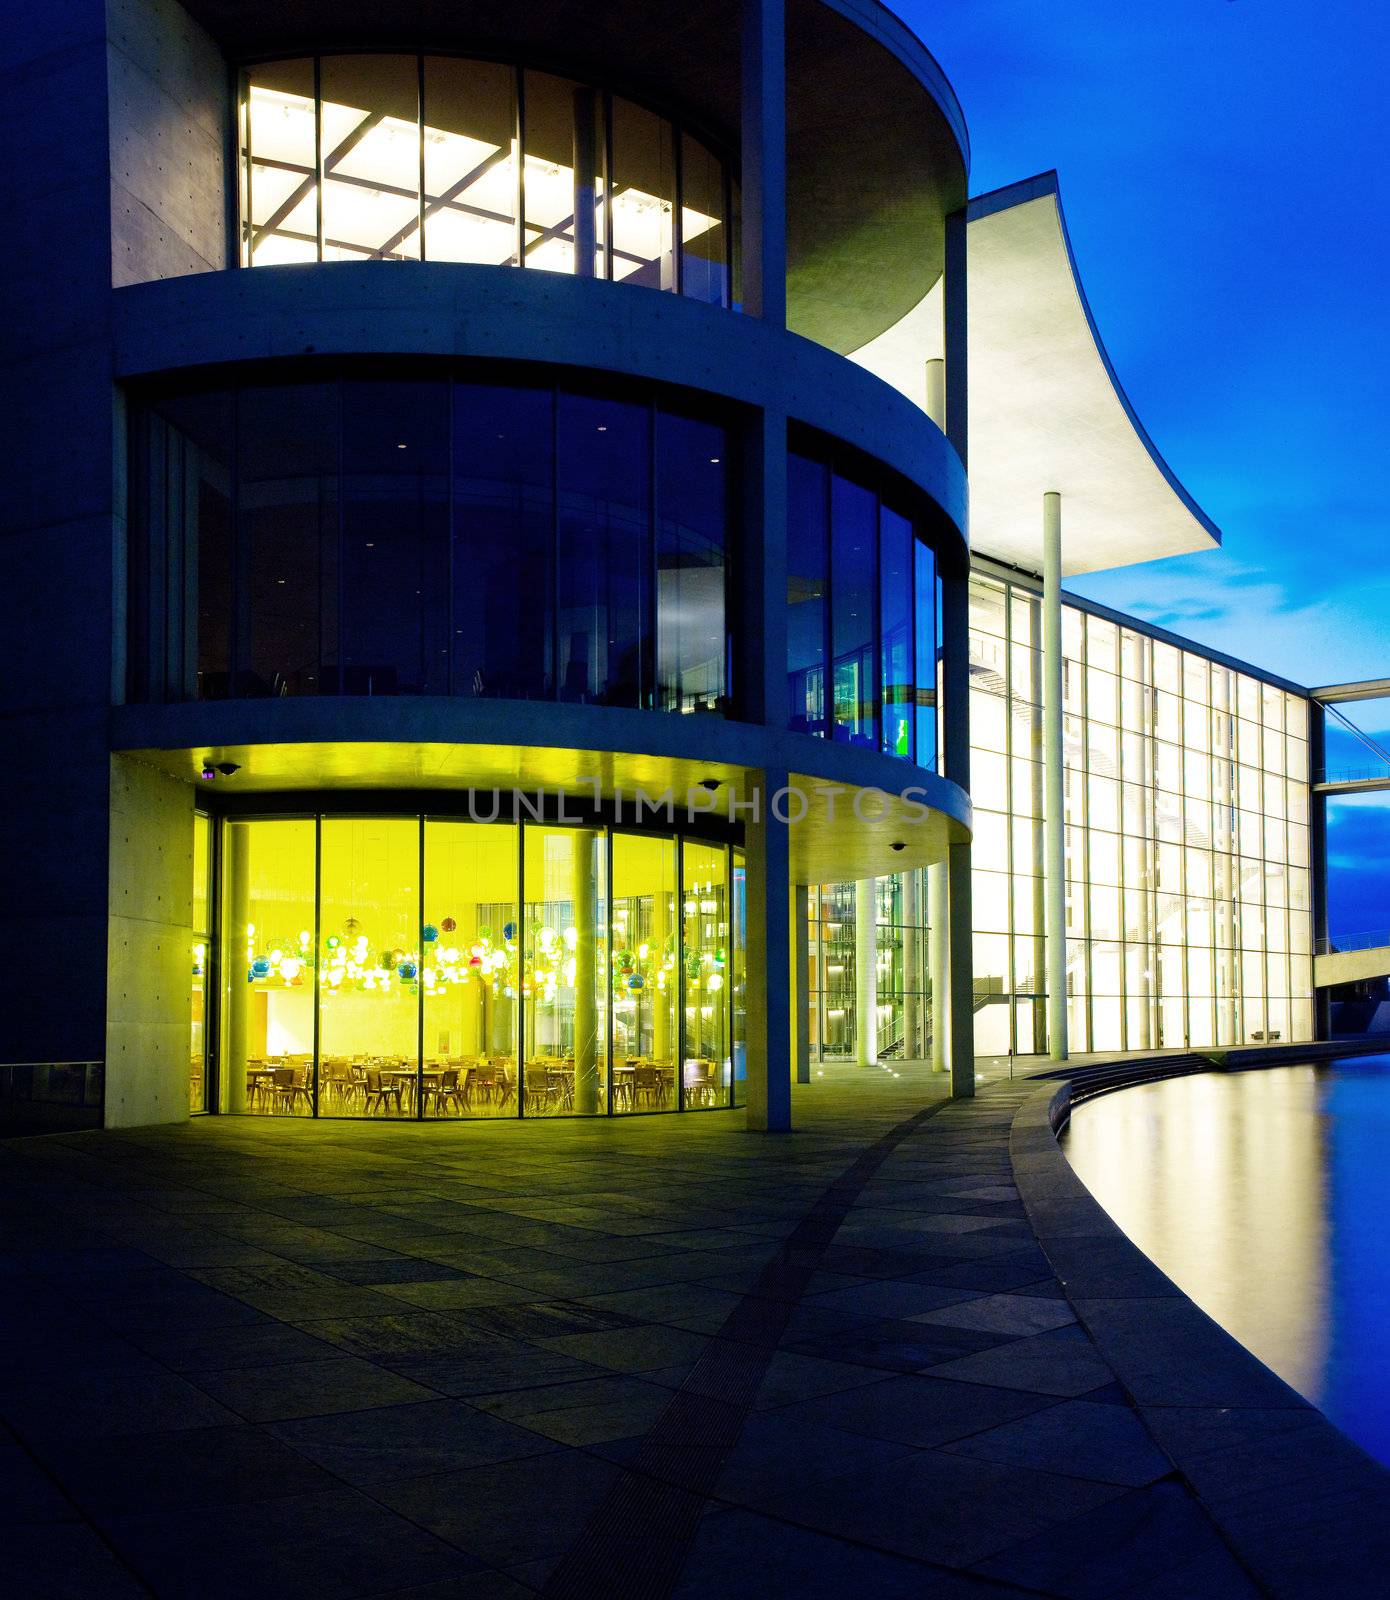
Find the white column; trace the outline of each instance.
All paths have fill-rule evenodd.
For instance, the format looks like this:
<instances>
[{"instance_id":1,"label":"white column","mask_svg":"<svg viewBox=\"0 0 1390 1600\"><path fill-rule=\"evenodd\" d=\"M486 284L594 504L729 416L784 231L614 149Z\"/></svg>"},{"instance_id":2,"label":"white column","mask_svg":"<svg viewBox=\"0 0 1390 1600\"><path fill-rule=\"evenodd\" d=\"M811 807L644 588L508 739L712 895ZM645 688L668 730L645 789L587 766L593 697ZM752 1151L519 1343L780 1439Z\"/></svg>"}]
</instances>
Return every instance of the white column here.
<instances>
[{"instance_id":1,"label":"white column","mask_svg":"<svg viewBox=\"0 0 1390 1600\"><path fill-rule=\"evenodd\" d=\"M877 943L876 920L876 879L866 879L856 883L855 904L856 1039L856 1062L860 1065L871 1065L877 1063Z\"/></svg>"},{"instance_id":2,"label":"white column","mask_svg":"<svg viewBox=\"0 0 1390 1600\"><path fill-rule=\"evenodd\" d=\"M946 395L945 362L941 357L925 362L926 398L925 409L928 416L940 429L945 430L946 418Z\"/></svg>"},{"instance_id":3,"label":"white column","mask_svg":"<svg viewBox=\"0 0 1390 1600\"><path fill-rule=\"evenodd\" d=\"M928 868L929 967L931 986L931 1061L933 1072L946 1072L948 1063L949 1043L950 988L949 945L949 889L947 864L944 860Z\"/></svg>"},{"instance_id":4,"label":"white column","mask_svg":"<svg viewBox=\"0 0 1390 1600\"><path fill-rule=\"evenodd\" d=\"M950 1006L949 1066L951 1098L971 1098L975 1092L972 922L971 845L952 842L948 847L949 973Z\"/></svg>"},{"instance_id":5,"label":"white column","mask_svg":"<svg viewBox=\"0 0 1390 1600\"><path fill-rule=\"evenodd\" d=\"M1061 611L1061 498L1058 492L1046 492L1043 504L1044 563L1043 582L1043 668L1045 821L1048 1037L1050 1057L1056 1061L1068 1060L1066 971L1065 852L1062 632Z\"/></svg>"}]
</instances>

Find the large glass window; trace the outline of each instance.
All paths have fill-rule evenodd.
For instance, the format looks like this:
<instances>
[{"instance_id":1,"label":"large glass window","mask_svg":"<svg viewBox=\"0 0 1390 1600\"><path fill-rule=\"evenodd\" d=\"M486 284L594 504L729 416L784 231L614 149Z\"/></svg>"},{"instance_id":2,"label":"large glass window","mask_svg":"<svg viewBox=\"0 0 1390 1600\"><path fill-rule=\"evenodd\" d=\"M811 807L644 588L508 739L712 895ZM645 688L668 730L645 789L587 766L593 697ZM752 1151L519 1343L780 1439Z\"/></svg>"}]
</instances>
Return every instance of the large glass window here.
<instances>
[{"instance_id":1,"label":"large glass window","mask_svg":"<svg viewBox=\"0 0 1390 1600\"><path fill-rule=\"evenodd\" d=\"M517 1026L519 987L519 958L517 829L512 825L430 820L425 823L425 920L421 930L423 1005L422 1113L426 1116L496 1117L516 1114L518 1077Z\"/></svg>"},{"instance_id":2,"label":"large glass window","mask_svg":"<svg viewBox=\"0 0 1390 1600\"><path fill-rule=\"evenodd\" d=\"M312 1115L314 1111L316 896L316 823L311 819L228 820L224 828L222 887L223 1069L220 1086L224 1110L273 1115Z\"/></svg>"},{"instance_id":3,"label":"large glass window","mask_svg":"<svg viewBox=\"0 0 1390 1600\"><path fill-rule=\"evenodd\" d=\"M419 1096L421 957L419 827L415 819L325 818L321 824L320 915L324 950L319 995L320 1096L323 1113L331 1115L413 1117Z\"/></svg>"},{"instance_id":4,"label":"large glass window","mask_svg":"<svg viewBox=\"0 0 1390 1600\"><path fill-rule=\"evenodd\" d=\"M731 305L731 188L724 161L695 133L643 106L590 85L514 66L454 57L347 53L256 64L246 70L240 109L240 260L246 265L349 260L442 260L514 265L617 279L687 295L711 304Z\"/></svg>"},{"instance_id":5,"label":"large glass window","mask_svg":"<svg viewBox=\"0 0 1390 1600\"><path fill-rule=\"evenodd\" d=\"M939 592L934 554L911 517L868 484L843 475L824 462L794 451L788 460L788 528L787 653L789 726L794 730L885 750L928 767L935 766Z\"/></svg>"},{"instance_id":6,"label":"large glass window","mask_svg":"<svg viewBox=\"0 0 1390 1600\"><path fill-rule=\"evenodd\" d=\"M415 816L227 819L220 858L221 1109L251 1114L410 1119L599 1115L714 1108L742 1102L745 964L741 868L731 897L729 848L724 844L624 829ZM210 866L195 876L190 1076L195 1110L205 1043ZM195 845L210 864L211 827L199 816Z\"/></svg>"},{"instance_id":7,"label":"large glass window","mask_svg":"<svg viewBox=\"0 0 1390 1600\"><path fill-rule=\"evenodd\" d=\"M1284 816L1288 784L1270 777L1269 728L1297 718L1304 702L1288 692L1070 605L1064 607L1065 748L1069 1042L1074 1050L1223 1047L1310 1031L1306 963L1296 1009L1279 994L1293 982L1283 950L1311 937L1310 913L1286 906L1284 886L1296 845ZM971 739L977 826L975 848L976 989L993 972L1015 991L1014 1027L991 1035L998 1049L1045 1050L1045 933L1036 600L1029 590L978 576L971 581ZM988 776L1011 753L1015 780L1006 792ZM1307 793L1307 755L1301 755L1296 793Z\"/></svg>"},{"instance_id":8,"label":"large glass window","mask_svg":"<svg viewBox=\"0 0 1390 1600\"><path fill-rule=\"evenodd\" d=\"M657 680L658 702L663 709L690 711L720 709L725 705L728 679L725 576L731 441L729 430L715 422L661 413L656 422L656 486Z\"/></svg>"},{"instance_id":9,"label":"large glass window","mask_svg":"<svg viewBox=\"0 0 1390 1600\"><path fill-rule=\"evenodd\" d=\"M668 406L640 384L602 393L481 382L469 371L453 380L438 366L430 379L360 378L172 395L136 409L132 429L129 695L137 701L243 696L448 694L551 699L686 711L728 709L731 695L727 591L735 528L732 430L715 419Z\"/></svg>"},{"instance_id":10,"label":"large glass window","mask_svg":"<svg viewBox=\"0 0 1390 1600\"><path fill-rule=\"evenodd\" d=\"M599 830L527 827L524 839L524 961L523 984L525 1028L522 1081L525 1115L594 1115L607 1111L607 1006L603 997L607 982L606 933L607 886L604 834Z\"/></svg>"},{"instance_id":11,"label":"large glass window","mask_svg":"<svg viewBox=\"0 0 1390 1600\"><path fill-rule=\"evenodd\" d=\"M675 1109L677 1102L676 1062L679 1049L679 1004L681 988L677 918L676 848L674 840L615 832L612 843L613 897L612 962L613 1111L626 1112Z\"/></svg>"}]
</instances>

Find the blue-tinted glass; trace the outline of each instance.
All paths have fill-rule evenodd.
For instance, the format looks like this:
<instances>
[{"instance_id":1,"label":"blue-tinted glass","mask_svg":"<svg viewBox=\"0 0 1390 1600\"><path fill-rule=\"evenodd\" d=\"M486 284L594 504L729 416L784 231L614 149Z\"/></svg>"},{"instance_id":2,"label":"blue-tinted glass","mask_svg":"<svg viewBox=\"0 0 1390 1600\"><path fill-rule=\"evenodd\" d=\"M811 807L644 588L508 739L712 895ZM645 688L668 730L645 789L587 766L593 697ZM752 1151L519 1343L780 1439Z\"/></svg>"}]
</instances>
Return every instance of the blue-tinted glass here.
<instances>
[{"instance_id":1,"label":"blue-tinted glass","mask_svg":"<svg viewBox=\"0 0 1390 1600\"><path fill-rule=\"evenodd\" d=\"M443 382L381 382L353 382L344 387L343 448L343 589L342 690L351 694L446 693L448 688L448 385Z\"/></svg>"},{"instance_id":2,"label":"blue-tinted glass","mask_svg":"<svg viewBox=\"0 0 1390 1600\"><path fill-rule=\"evenodd\" d=\"M914 704L915 698L913 612L913 532L910 520L884 505L880 512L880 609L883 747L886 752L910 759L914 752Z\"/></svg>"},{"instance_id":3,"label":"blue-tinted glass","mask_svg":"<svg viewBox=\"0 0 1390 1600\"><path fill-rule=\"evenodd\" d=\"M461 383L454 387L453 627L454 693L534 699L553 694L552 648L554 613L553 391Z\"/></svg>"},{"instance_id":4,"label":"blue-tinted glass","mask_svg":"<svg viewBox=\"0 0 1390 1600\"><path fill-rule=\"evenodd\" d=\"M646 407L609 399L562 393L557 406L559 695L563 700L647 707L653 700L649 417Z\"/></svg>"},{"instance_id":5,"label":"blue-tinted glass","mask_svg":"<svg viewBox=\"0 0 1390 1600\"><path fill-rule=\"evenodd\" d=\"M727 429L710 422L660 412L657 419L656 459L657 609L657 653L658 703L663 709L686 711L717 708L727 694L726 669L725 562L727 544L729 439Z\"/></svg>"},{"instance_id":6,"label":"blue-tinted glass","mask_svg":"<svg viewBox=\"0 0 1390 1600\"><path fill-rule=\"evenodd\" d=\"M832 564L831 573L832 671L832 710L833 738L843 742L876 746L876 694L877 664L874 658L874 636L877 547L877 501L871 490L834 474L831 493Z\"/></svg>"},{"instance_id":7,"label":"blue-tinted glass","mask_svg":"<svg viewBox=\"0 0 1390 1600\"><path fill-rule=\"evenodd\" d=\"M825 685L825 638L828 583L828 469L823 465L793 453L788 459L788 582L787 605L789 728L823 736L826 732Z\"/></svg>"},{"instance_id":8,"label":"blue-tinted glass","mask_svg":"<svg viewBox=\"0 0 1390 1600\"><path fill-rule=\"evenodd\" d=\"M928 546L918 541L915 547L916 715L916 761L919 766L935 770L937 753L937 651L939 604L939 591L934 554Z\"/></svg>"},{"instance_id":9,"label":"blue-tinted glass","mask_svg":"<svg viewBox=\"0 0 1390 1600\"><path fill-rule=\"evenodd\" d=\"M687 296L717 305L727 304L728 276L726 267L727 231L725 227L724 174L723 165L708 148L688 134L683 134L681 147L682 291Z\"/></svg>"},{"instance_id":10,"label":"blue-tinted glass","mask_svg":"<svg viewBox=\"0 0 1390 1600\"><path fill-rule=\"evenodd\" d=\"M130 561L130 693L137 700L219 699L228 696L232 581L231 474L232 405L229 393L212 393L170 398L136 425L141 448L134 466Z\"/></svg>"},{"instance_id":11,"label":"blue-tinted glass","mask_svg":"<svg viewBox=\"0 0 1390 1600\"><path fill-rule=\"evenodd\" d=\"M324 693L322 666L336 660L339 394L335 383L248 388L239 393L237 417L238 505L238 692L242 697Z\"/></svg>"}]
</instances>

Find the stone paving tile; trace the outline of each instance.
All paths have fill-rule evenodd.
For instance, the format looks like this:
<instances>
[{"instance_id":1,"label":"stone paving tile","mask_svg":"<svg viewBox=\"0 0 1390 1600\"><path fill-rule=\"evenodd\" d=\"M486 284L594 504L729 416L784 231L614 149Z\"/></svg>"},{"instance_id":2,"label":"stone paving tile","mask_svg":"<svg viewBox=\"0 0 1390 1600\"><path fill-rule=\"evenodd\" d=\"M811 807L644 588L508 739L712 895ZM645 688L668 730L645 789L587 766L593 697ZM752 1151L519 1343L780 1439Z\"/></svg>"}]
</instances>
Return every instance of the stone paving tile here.
<instances>
[{"instance_id":1,"label":"stone paving tile","mask_svg":"<svg viewBox=\"0 0 1390 1600\"><path fill-rule=\"evenodd\" d=\"M853 1363L805 1355L794 1351L780 1350L773 1354L764 1372L754 1404L754 1410L764 1410L828 1394L888 1381L889 1375L881 1369L862 1366Z\"/></svg>"},{"instance_id":2,"label":"stone paving tile","mask_svg":"<svg viewBox=\"0 0 1390 1600\"><path fill-rule=\"evenodd\" d=\"M977 1458L1138 1487L1146 1485L1172 1472L1172 1464L1156 1445L1135 1412L1126 1407L1083 1400L1068 1400L941 1446L948 1451Z\"/></svg>"},{"instance_id":3,"label":"stone paving tile","mask_svg":"<svg viewBox=\"0 0 1390 1600\"><path fill-rule=\"evenodd\" d=\"M458 1400L442 1399L275 1423L269 1430L276 1438L347 1483L359 1486L458 1470L541 1453L551 1447L544 1438Z\"/></svg>"},{"instance_id":4,"label":"stone paving tile","mask_svg":"<svg viewBox=\"0 0 1390 1600\"><path fill-rule=\"evenodd\" d=\"M1137 1489L1022 1542L974 1568L983 1574L1069 1600L1105 1600L1144 1591L1200 1596L1202 1600L1255 1597L1259 1592L1238 1565L1189 1492L1175 1482L1164 1482Z\"/></svg>"},{"instance_id":5,"label":"stone paving tile","mask_svg":"<svg viewBox=\"0 0 1390 1600\"><path fill-rule=\"evenodd\" d=\"M38 1378L0 1380L0 1416L17 1435L28 1440L57 1437L91 1437L141 1431L157 1431L205 1427L239 1420L200 1388L174 1374L82 1369L47 1373Z\"/></svg>"},{"instance_id":6,"label":"stone paving tile","mask_svg":"<svg viewBox=\"0 0 1390 1600\"><path fill-rule=\"evenodd\" d=\"M150 1591L89 1526L65 1526L58 1537L51 1526L41 1525L8 1527L4 1536L4 1580L9 1594L19 1600L137 1600L150 1600Z\"/></svg>"},{"instance_id":7,"label":"stone paving tile","mask_svg":"<svg viewBox=\"0 0 1390 1600\"><path fill-rule=\"evenodd\" d=\"M921 1313L910 1319L927 1323L976 1329L1006 1335L1020 1336L1048 1331L1074 1323L1076 1319L1069 1305L1063 1299L1042 1299L1023 1295L997 1294L991 1296L975 1297Z\"/></svg>"},{"instance_id":8,"label":"stone paving tile","mask_svg":"<svg viewBox=\"0 0 1390 1600\"><path fill-rule=\"evenodd\" d=\"M82 1518L77 1507L33 1458L29 1451L14 1444L0 1444L0 1529L45 1524L78 1522Z\"/></svg>"},{"instance_id":9,"label":"stone paving tile","mask_svg":"<svg viewBox=\"0 0 1390 1600\"><path fill-rule=\"evenodd\" d=\"M237 1416L253 1422L271 1422L438 1398L436 1393L403 1375L351 1356L340 1355L326 1359L297 1361L274 1366L227 1369L195 1373L198 1386Z\"/></svg>"},{"instance_id":10,"label":"stone paving tile","mask_svg":"<svg viewBox=\"0 0 1390 1600\"><path fill-rule=\"evenodd\" d=\"M1119 1487L930 1451L922 1451L880 1466L797 1488L765 1503L763 1510L797 1524L884 1550L949 1567L973 1567L1001 1551L1127 1492Z\"/></svg>"},{"instance_id":11,"label":"stone paving tile","mask_svg":"<svg viewBox=\"0 0 1390 1600\"><path fill-rule=\"evenodd\" d=\"M1055 1398L1012 1390L957 1382L929 1375L905 1375L792 1403L782 1409L795 1419L924 1449L938 1447L1055 1405Z\"/></svg>"},{"instance_id":12,"label":"stone paving tile","mask_svg":"<svg viewBox=\"0 0 1390 1600\"><path fill-rule=\"evenodd\" d=\"M102 1524L112 1516L180 1510L333 1490L341 1486L304 1456L255 1426L237 1425L81 1439L41 1440L33 1447L37 1460L89 1517Z\"/></svg>"},{"instance_id":13,"label":"stone paving tile","mask_svg":"<svg viewBox=\"0 0 1390 1600\"><path fill-rule=\"evenodd\" d=\"M494 1416L507 1419L544 1438L572 1447L600 1446L615 1440L644 1436L671 1402L671 1389L655 1382L628 1376L608 1376L470 1398L470 1404Z\"/></svg>"},{"instance_id":14,"label":"stone paving tile","mask_svg":"<svg viewBox=\"0 0 1390 1600\"><path fill-rule=\"evenodd\" d=\"M1024 1591L960 1576L769 1518L745 1509L712 1510L701 1520L686 1567L674 1592L675 1600L703 1600L710 1595L725 1600L841 1600L853 1594L888 1600L1023 1600Z\"/></svg>"},{"instance_id":15,"label":"stone paving tile","mask_svg":"<svg viewBox=\"0 0 1390 1600\"><path fill-rule=\"evenodd\" d=\"M197 1518L178 1513L125 1517L111 1520L105 1531L114 1549L163 1600L244 1600L247 1595L272 1595L283 1600L349 1600L379 1594L388 1588L464 1577L478 1564L402 1516L349 1488L326 1493L201 1510Z\"/></svg>"},{"instance_id":16,"label":"stone paving tile","mask_svg":"<svg viewBox=\"0 0 1390 1600\"><path fill-rule=\"evenodd\" d=\"M1011 1339L985 1350L934 1365L931 1370L934 1376L1064 1397L1081 1396L1112 1381L1111 1371L1087 1339L1067 1337L1073 1330L1064 1328L1027 1338Z\"/></svg>"}]
</instances>

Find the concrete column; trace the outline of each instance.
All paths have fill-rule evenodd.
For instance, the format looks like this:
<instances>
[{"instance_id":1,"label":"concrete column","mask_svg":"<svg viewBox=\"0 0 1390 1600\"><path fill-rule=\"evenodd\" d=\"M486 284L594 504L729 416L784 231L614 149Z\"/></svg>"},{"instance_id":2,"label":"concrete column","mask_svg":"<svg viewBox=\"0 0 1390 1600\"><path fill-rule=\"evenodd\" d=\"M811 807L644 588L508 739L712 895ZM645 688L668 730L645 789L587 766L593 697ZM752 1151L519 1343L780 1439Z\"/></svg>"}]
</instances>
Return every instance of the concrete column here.
<instances>
[{"instance_id":1,"label":"concrete column","mask_svg":"<svg viewBox=\"0 0 1390 1600\"><path fill-rule=\"evenodd\" d=\"M973 1017L974 1013L971 893L971 850L969 844L952 844L948 847L950 1038L949 1053L951 1092L953 1098L972 1098L975 1092Z\"/></svg>"},{"instance_id":2,"label":"concrete column","mask_svg":"<svg viewBox=\"0 0 1390 1600\"><path fill-rule=\"evenodd\" d=\"M926 394L925 410L928 417L944 432L946 421L946 383L944 359L936 358L925 362Z\"/></svg>"},{"instance_id":3,"label":"concrete column","mask_svg":"<svg viewBox=\"0 0 1390 1600\"><path fill-rule=\"evenodd\" d=\"M741 812L745 828L747 959L746 998L747 1036L747 1126L759 1131L785 1131L791 1127L791 1008L784 984L790 961L789 831L787 823L776 818L769 801L787 782L787 770L769 769L753 775L743 800L749 807Z\"/></svg>"},{"instance_id":4,"label":"concrete column","mask_svg":"<svg viewBox=\"0 0 1390 1600\"><path fill-rule=\"evenodd\" d=\"M970 785L969 718L969 643L968 574L943 571L941 575L942 593L942 686L943 702L940 721L942 746L937 769L968 793Z\"/></svg>"},{"instance_id":5,"label":"concrete column","mask_svg":"<svg viewBox=\"0 0 1390 1600\"><path fill-rule=\"evenodd\" d=\"M1062 630L1061 613L1061 496L1055 492L1046 492L1043 504L1044 563L1043 584L1043 667L1047 968L1047 994L1049 1054L1054 1061L1068 1060L1066 975L1065 850Z\"/></svg>"},{"instance_id":6,"label":"concrete column","mask_svg":"<svg viewBox=\"0 0 1390 1600\"><path fill-rule=\"evenodd\" d=\"M742 0L741 145L742 197L741 232L742 310L779 326L786 326L786 169L785 0Z\"/></svg>"},{"instance_id":7,"label":"concrete column","mask_svg":"<svg viewBox=\"0 0 1390 1600\"><path fill-rule=\"evenodd\" d=\"M877 960L876 879L857 881L855 895L856 1046L856 1062L860 1065L874 1065L878 1059L877 1036Z\"/></svg>"},{"instance_id":8,"label":"concrete column","mask_svg":"<svg viewBox=\"0 0 1390 1600\"><path fill-rule=\"evenodd\" d=\"M922 1059L923 1046L920 1034L921 1000L921 968L918 924L921 915L920 872L915 869L902 874L903 974L903 1019L904 1059Z\"/></svg>"},{"instance_id":9,"label":"concrete column","mask_svg":"<svg viewBox=\"0 0 1390 1600\"><path fill-rule=\"evenodd\" d=\"M809 890L807 885L796 885L791 896L792 933L791 940L793 970L791 990L795 1031L796 1082L805 1084L811 1082L810 1055L811 1025L809 1001Z\"/></svg>"},{"instance_id":10,"label":"concrete column","mask_svg":"<svg viewBox=\"0 0 1390 1600\"><path fill-rule=\"evenodd\" d=\"M597 887L595 857L603 836L591 830L576 830L573 836L573 911L575 934L574 1028L575 1112L583 1114L597 1114L602 1108L603 1056L597 993L597 934L595 904Z\"/></svg>"},{"instance_id":11,"label":"concrete column","mask_svg":"<svg viewBox=\"0 0 1390 1600\"><path fill-rule=\"evenodd\" d=\"M1311 785L1326 778L1326 712L1323 703L1309 700L1309 740L1308 751L1310 770L1306 776L1310 786L1310 851L1313 948L1315 954L1329 949L1327 831L1328 804L1326 795L1312 791ZM1329 988L1314 988L1314 1039L1323 1040L1331 1037L1331 996Z\"/></svg>"},{"instance_id":12,"label":"concrete column","mask_svg":"<svg viewBox=\"0 0 1390 1600\"><path fill-rule=\"evenodd\" d=\"M597 110L595 89L580 87L574 92L574 132L573 136L574 214L573 228L576 276L596 276L597 224L595 194L598 165Z\"/></svg>"},{"instance_id":13,"label":"concrete column","mask_svg":"<svg viewBox=\"0 0 1390 1600\"><path fill-rule=\"evenodd\" d=\"M928 942L931 989L931 1063L933 1072L947 1071L949 1054L950 984L949 901L948 866L944 860L927 868L929 933Z\"/></svg>"},{"instance_id":14,"label":"concrete column","mask_svg":"<svg viewBox=\"0 0 1390 1600\"><path fill-rule=\"evenodd\" d=\"M947 436L963 464L968 466L968 306L967 283L967 213L962 208L945 218L943 296L943 332L945 359L945 410L944 425Z\"/></svg>"}]
</instances>

